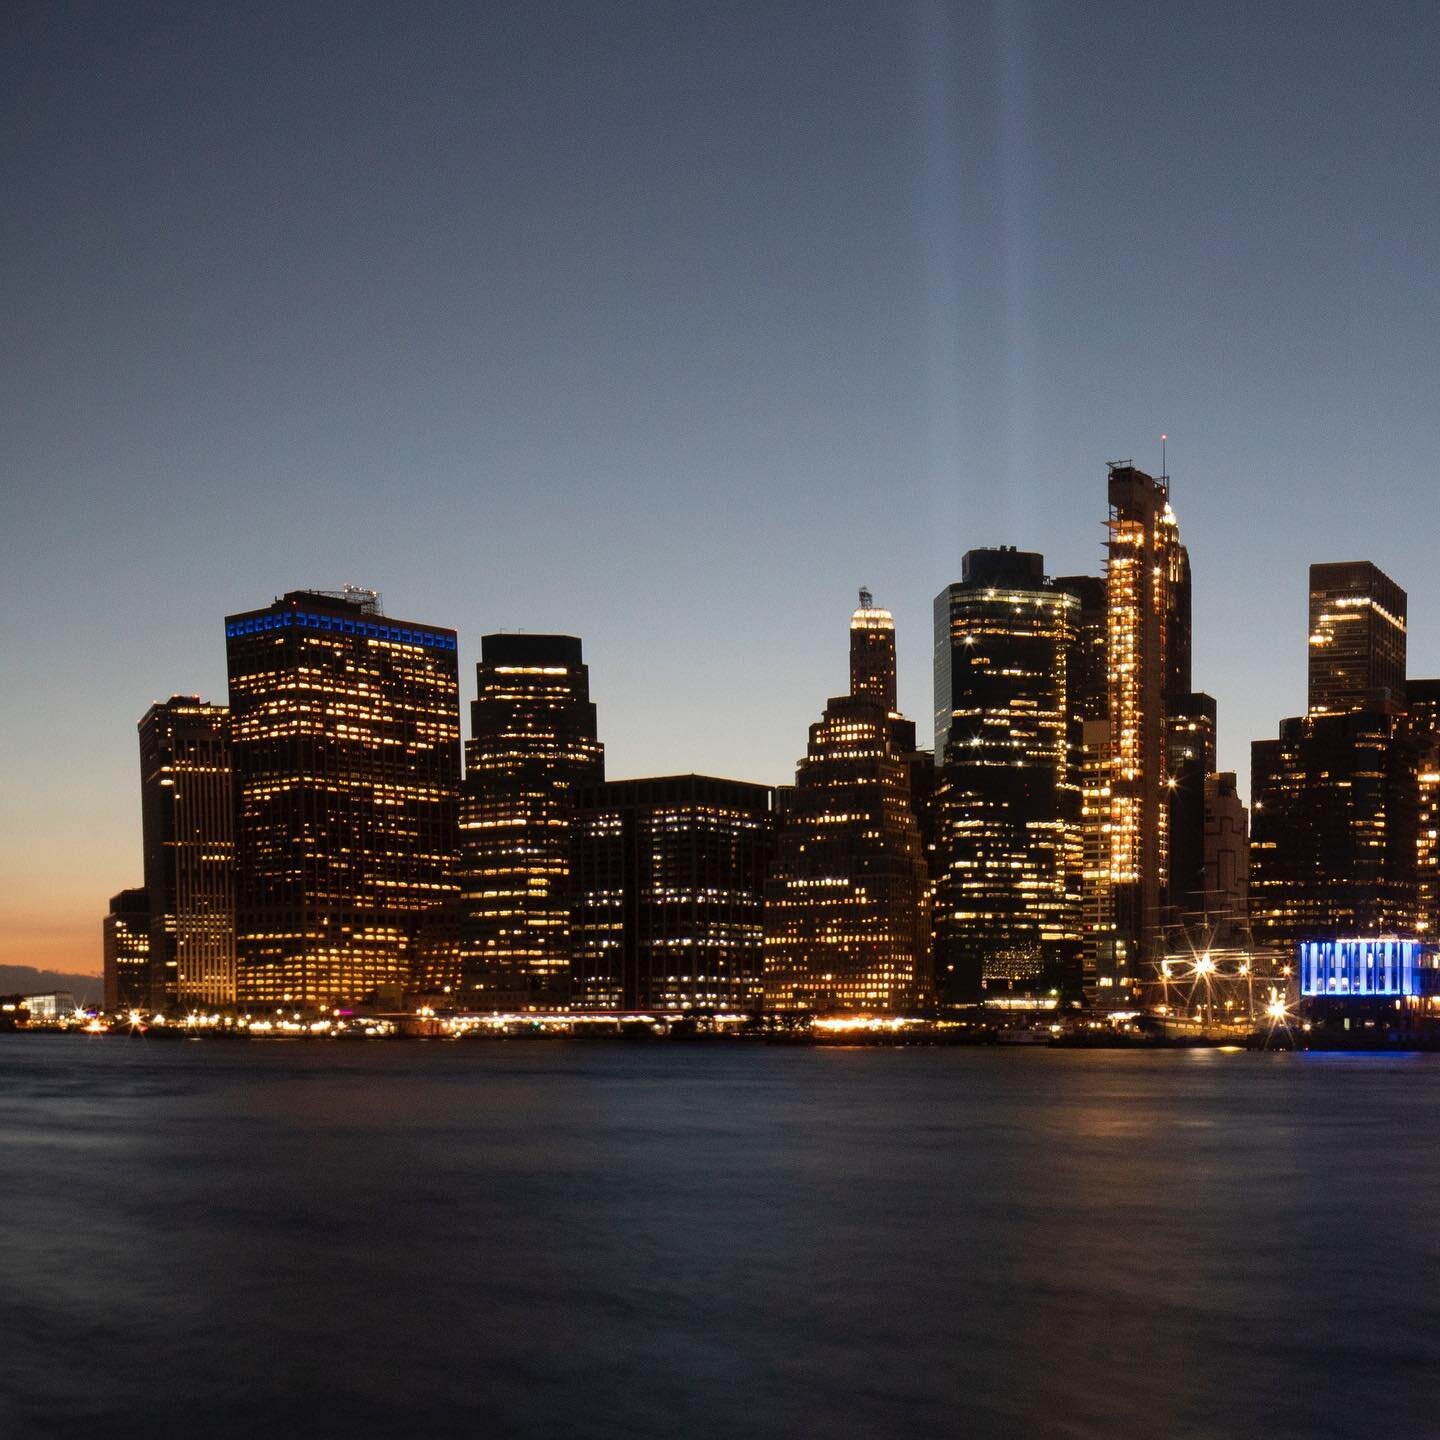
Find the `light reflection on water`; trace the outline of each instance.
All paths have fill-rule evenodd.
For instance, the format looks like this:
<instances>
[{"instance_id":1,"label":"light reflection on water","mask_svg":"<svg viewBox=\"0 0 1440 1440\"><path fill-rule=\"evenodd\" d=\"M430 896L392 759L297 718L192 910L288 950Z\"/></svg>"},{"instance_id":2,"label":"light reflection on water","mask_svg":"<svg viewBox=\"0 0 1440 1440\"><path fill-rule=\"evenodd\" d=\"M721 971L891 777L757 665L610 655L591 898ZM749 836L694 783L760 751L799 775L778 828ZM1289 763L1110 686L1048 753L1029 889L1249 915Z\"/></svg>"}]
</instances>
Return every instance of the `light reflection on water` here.
<instances>
[{"instance_id":1,"label":"light reflection on water","mask_svg":"<svg viewBox=\"0 0 1440 1440\"><path fill-rule=\"evenodd\" d=\"M0 1435L175 1434L610 1436L1337 1436L1433 1433L1433 1357L1440 1334L1440 1245L1433 1213L1440 1186L1440 1057L882 1050L543 1043L450 1045L180 1044L21 1036L0 1039Z\"/></svg>"}]
</instances>

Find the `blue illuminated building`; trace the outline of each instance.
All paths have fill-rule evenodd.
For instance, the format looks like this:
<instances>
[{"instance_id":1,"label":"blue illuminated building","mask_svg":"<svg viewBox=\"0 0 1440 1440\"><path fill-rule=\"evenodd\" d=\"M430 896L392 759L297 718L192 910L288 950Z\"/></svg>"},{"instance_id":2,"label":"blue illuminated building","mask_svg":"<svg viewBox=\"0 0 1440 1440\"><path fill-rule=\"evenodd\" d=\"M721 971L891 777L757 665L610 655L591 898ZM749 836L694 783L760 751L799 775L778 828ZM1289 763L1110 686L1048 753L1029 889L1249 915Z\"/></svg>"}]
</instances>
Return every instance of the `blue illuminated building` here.
<instances>
[{"instance_id":1,"label":"blue illuminated building","mask_svg":"<svg viewBox=\"0 0 1440 1440\"><path fill-rule=\"evenodd\" d=\"M1416 997L1422 993L1419 942L1409 939L1384 938L1380 939L1352 939L1302 942L1299 947L1301 991L1302 997L1331 999Z\"/></svg>"}]
</instances>

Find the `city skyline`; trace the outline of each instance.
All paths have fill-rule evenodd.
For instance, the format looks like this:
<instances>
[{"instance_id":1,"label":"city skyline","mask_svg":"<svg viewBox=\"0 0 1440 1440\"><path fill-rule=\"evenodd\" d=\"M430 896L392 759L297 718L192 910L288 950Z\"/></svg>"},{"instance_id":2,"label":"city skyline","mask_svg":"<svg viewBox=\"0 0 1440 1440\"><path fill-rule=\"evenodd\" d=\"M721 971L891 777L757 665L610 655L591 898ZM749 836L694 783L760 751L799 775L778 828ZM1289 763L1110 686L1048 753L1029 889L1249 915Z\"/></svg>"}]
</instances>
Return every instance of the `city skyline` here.
<instances>
[{"instance_id":1,"label":"city skyline","mask_svg":"<svg viewBox=\"0 0 1440 1440\"><path fill-rule=\"evenodd\" d=\"M3 831L0 962L97 971L103 904L139 877L134 724L173 693L225 701L221 619L301 586L374 585L392 611L456 628L465 674L485 632L522 627L583 637L611 776L707 773L784 784L823 701L845 687L831 627L862 583L896 616L901 711L930 714L929 606L968 550L1006 544L1043 554L1052 575L1100 573L1105 462L1123 457L1156 474L1166 431L1175 505L1194 567L1194 674L1219 703L1218 768L1247 776L1250 745L1305 708L1306 570L1313 563L1370 560L1410 594L1410 674L1440 674L1440 579L1433 561L1437 187L1411 163L1435 115L1425 68L1440 22L1426 7L1398 7L1376 22L1325 6L1298 51L1290 21L1221 5L1182 17L1016 5L840 7L815 21L739 4L701 24L640 5L604 24L559 7L435 8L407 23L369 12L332 28L273 6L226 20L153 4L70 28L41 6L25 12L5 72L21 126L5 149L17 311L5 354L12 441L6 463Z\"/></svg>"},{"instance_id":2,"label":"city skyline","mask_svg":"<svg viewBox=\"0 0 1440 1440\"><path fill-rule=\"evenodd\" d=\"M1250 750L1254 741L1270 739L1269 734L1246 737L1243 741L1244 757L1239 757L1232 753L1243 744L1239 737L1227 736L1226 712L1222 710L1217 728L1220 738L1218 763L1221 770L1226 768L1226 750L1230 751L1230 768L1242 775L1241 790L1248 802L1249 794L1245 781L1250 771ZM635 771L634 775L612 776L615 780L644 780L663 773L705 775L719 775L722 767L706 764L703 757L696 757L689 764L684 761L682 752L677 752L677 763L667 772L663 765L653 765L647 768L643 756L635 755L631 766ZM97 936L87 936L82 952L71 960L62 956L48 963L37 963L37 968L46 968L72 970L76 973L99 975L99 948ZM223 707L228 701L228 686L222 683L214 697L202 693L195 697L183 689L173 691L169 696L157 696L147 710L168 704L172 700L199 698L202 703L212 703ZM600 714L598 728L600 742L610 748L610 753L624 753L627 748L622 737L607 734L604 728L603 713ZM910 676L907 686L906 666L901 662L896 666L895 687L901 696L916 687L914 675ZM751 775L737 776L735 779L758 785L788 784L788 774L793 772L793 761L787 772L777 779L768 777L758 781ZM1358 565L1364 568L1378 569L1368 560L1353 559L1345 562L1331 561L1314 563L1322 568L1337 568L1343 565ZM1424 650L1424 637L1418 635L1412 626L1408 632L1412 656L1416 649ZM28 963L23 954L18 952L0 954L0 963L23 964ZM529 630L517 629L513 631L498 632L492 639L513 636L518 640L535 633ZM929 656L925 656L926 673L920 684L929 679L931 709L935 700ZM1066 584L1076 577L1057 576L1048 562L1043 573L1047 580L1058 580ZM1300 665L1303 683L1313 662L1313 657L1302 654ZM457 638L457 652L463 657L468 648L462 631ZM127 882L123 875L119 875L116 882L106 894L123 890ZM468 721L462 730L462 738L468 747L473 731ZM898 636L899 626L897 622L896 651L903 655L904 647ZM1302 693L1294 709L1303 713L1305 695ZM1101 562L1096 568L1103 583L1105 564L1102 554ZM838 685L836 693L841 694L848 692L848 685ZM1308 620L1302 619L1302 628L1308 635L1310 628ZM1310 608L1309 586L1306 582L1307 616ZM137 814L135 829L137 841L141 838ZM960 576L963 566L956 565L956 576ZM1410 666L1412 676L1417 674L1412 660ZM476 663L482 663L477 646ZM1217 684L1217 688L1223 695L1225 687ZM93 925L95 914L86 917ZM126 779L132 784L135 777L131 776ZM802 756L803 752L803 741L799 747ZM277 595L274 599L277 604L281 597ZM389 615L388 610L377 613ZM347 581L347 588L355 589ZM548 637L537 636L541 641ZM468 703L461 709L469 709ZM222 653L223 657L223 634L222 630ZM224 625L223 616L219 624ZM465 662L462 658L462 671Z\"/></svg>"}]
</instances>

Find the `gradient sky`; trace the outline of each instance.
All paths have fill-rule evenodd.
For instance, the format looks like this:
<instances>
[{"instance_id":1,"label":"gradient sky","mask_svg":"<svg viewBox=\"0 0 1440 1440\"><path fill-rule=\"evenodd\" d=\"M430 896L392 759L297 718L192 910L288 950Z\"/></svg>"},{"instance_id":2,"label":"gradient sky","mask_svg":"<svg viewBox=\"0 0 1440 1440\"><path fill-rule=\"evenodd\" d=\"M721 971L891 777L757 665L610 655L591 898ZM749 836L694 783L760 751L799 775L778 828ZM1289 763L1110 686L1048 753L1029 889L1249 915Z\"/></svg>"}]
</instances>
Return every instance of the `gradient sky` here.
<instances>
[{"instance_id":1,"label":"gradient sky","mask_svg":"<svg viewBox=\"0 0 1440 1440\"><path fill-rule=\"evenodd\" d=\"M1249 743L1304 706L1306 565L1315 560L1372 558L1410 592L1411 674L1440 673L1436 471L1440 329L1440 8L1432 4L768 3L64 4L9 5L3 49L3 423L0 961L97 971L106 897L141 878L136 720L157 697L225 694L222 616L300 586L374 585L394 616L458 627L466 702L483 631L556 629L583 635L612 777L691 770L785 782L826 697L844 689L847 618L862 582L897 616L902 706L930 730L931 600L974 545L1041 549L1053 574L1101 569L1107 459L1158 468L1161 430L1195 579L1195 685L1218 696L1221 765L1247 772Z\"/></svg>"}]
</instances>

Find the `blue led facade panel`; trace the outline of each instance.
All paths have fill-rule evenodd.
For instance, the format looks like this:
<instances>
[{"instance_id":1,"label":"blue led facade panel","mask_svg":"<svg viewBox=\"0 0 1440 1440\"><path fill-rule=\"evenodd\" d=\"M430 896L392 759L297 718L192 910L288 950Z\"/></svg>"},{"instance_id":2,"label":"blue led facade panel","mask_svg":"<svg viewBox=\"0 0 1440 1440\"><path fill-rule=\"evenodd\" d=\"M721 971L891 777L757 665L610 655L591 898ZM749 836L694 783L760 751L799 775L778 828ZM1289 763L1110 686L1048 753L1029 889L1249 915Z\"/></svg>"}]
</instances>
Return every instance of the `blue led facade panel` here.
<instances>
[{"instance_id":1,"label":"blue led facade panel","mask_svg":"<svg viewBox=\"0 0 1440 1440\"><path fill-rule=\"evenodd\" d=\"M291 610L279 613L271 612L230 620L226 624L227 638L295 627L353 635L396 643L419 645L431 648L454 651L458 647L455 633L396 627L376 622Z\"/></svg>"},{"instance_id":2,"label":"blue led facade panel","mask_svg":"<svg viewBox=\"0 0 1440 1440\"><path fill-rule=\"evenodd\" d=\"M1421 992L1421 968L1419 962L1419 942L1408 939L1384 938L1302 942L1299 946L1301 995L1312 998L1383 997L1418 996Z\"/></svg>"}]
</instances>

